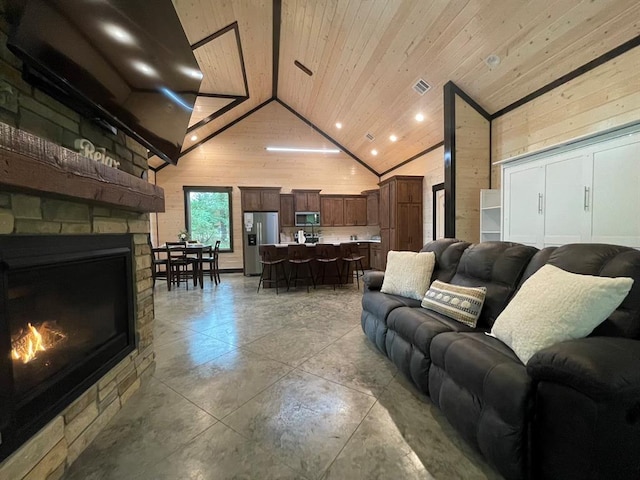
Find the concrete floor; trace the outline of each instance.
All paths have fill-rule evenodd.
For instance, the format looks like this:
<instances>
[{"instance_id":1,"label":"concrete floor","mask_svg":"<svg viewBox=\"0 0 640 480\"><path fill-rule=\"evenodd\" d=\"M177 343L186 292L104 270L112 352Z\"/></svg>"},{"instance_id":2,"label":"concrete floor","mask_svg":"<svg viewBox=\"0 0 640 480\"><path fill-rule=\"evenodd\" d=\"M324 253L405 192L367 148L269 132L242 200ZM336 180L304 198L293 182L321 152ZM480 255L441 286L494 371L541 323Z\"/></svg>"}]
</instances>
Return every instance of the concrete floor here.
<instances>
[{"instance_id":1,"label":"concrete floor","mask_svg":"<svg viewBox=\"0 0 640 480\"><path fill-rule=\"evenodd\" d=\"M181 287L168 292L163 281L155 288L157 368L153 380L141 388L66 473L64 480L183 479L195 480L248 479L474 479L499 478L470 447L465 444L426 397L422 397L398 374L394 366L369 343L360 328L361 296L355 285L335 290L325 286L307 293L304 287L277 295L274 289L255 291L259 278L225 274L219 287L206 280L204 290Z\"/></svg>"}]
</instances>

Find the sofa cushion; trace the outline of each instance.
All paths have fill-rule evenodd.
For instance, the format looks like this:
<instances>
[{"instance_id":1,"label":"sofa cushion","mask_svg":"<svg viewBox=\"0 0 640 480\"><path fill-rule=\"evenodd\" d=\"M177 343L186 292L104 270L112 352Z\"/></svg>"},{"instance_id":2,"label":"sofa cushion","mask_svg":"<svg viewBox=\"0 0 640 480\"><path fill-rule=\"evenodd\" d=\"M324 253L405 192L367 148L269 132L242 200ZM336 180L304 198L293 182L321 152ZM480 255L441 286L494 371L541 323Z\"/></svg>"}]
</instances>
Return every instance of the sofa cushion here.
<instances>
[{"instance_id":1,"label":"sofa cushion","mask_svg":"<svg viewBox=\"0 0 640 480\"><path fill-rule=\"evenodd\" d=\"M382 286L380 290L383 293L399 295L418 300L421 300L428 288L435 264L435 255L431 252L422 252L388 251L386 270Z\"/></svg>"},{"instance_id":2,"label":"sofa cushion","mask_svg":"<svg viewBox=\"0 0 640 480\"><path fill-rule=\"evenodd\" d=\"M508 242L484 242L467 247L462 255L455 274L449 283L462 286L473 287L484 286L487 290L484 306L478 321L478 325L485 328L491 327L514 293L522 275L531 259L538 250L534 247Z\"/></svg>"},{"instance_id":3,"label":"sofa cushion","mask_svg":"<svg viewBox=\"0 0 640 480\"><path fill-rule=\"evenodd\" d=\"M505 478L524 478L529 458L529 426L533 411L533 385L525 367L511 350L498 340L481 333L450 332L438 335L433 339L430 349L432 363L429 373L429 390L432 401L440 408L447 419L470 444L474 445Z\"/></svg>"},{"instance_id":4,"label":"sofa cushion","mask_svg":"<svg viewBox=\"0 0 640 480\"><path fill-rule=\"evenodd\" d=\"M422 307L439 313L462 323L470 327L475 327L484 303L486 292L486 287L464 287L450 284L436 280L431 285L425 295L421 303Z\"/></svg>"},{"instance_id":5,"label":"sofa cushion","mask_svg":"<svg viewBox=\"0 0 640 480\"><path fill-rule=\"evenodd\" d=\"M518 292L497 319L492 328L492 334L512 348L524 365L538 351L562 341L585 337L614 311L627 295L633 283L633 278L610 278L569 273L548 263L541 268L524 283Z\"/></svg>"},{"instance_id":6,"label":"sofa cushion","mask_svg":"<svg viewBox=\"0 0 640 480\"><path fill-rule=\"evenodd\" d=\"M462 254L470 244L456 239L447 238L443 238L426 243L420 252L432 252L435 254L436 262L431 281L438 280L445 282L449 282L455 273Z\"/></svg>"}]
</instances>

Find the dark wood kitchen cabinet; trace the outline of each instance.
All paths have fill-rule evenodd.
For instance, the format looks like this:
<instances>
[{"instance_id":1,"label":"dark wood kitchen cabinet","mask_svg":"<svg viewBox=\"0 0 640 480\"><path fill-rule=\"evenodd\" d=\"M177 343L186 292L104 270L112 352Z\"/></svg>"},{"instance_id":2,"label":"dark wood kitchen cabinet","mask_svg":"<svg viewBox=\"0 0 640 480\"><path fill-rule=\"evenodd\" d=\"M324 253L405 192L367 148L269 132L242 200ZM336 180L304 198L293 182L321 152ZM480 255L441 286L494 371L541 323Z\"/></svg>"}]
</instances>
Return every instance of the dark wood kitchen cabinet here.
<instances>
[{"instance_id":1,"label":"dark wood kitchen cabinet","mask_svg":"<svg viewBox=\"0 0 640 480\"><path fill-rule=\"evenodd\" d=\"M382 259L382 245L379 243L371 243L369 247L370 251L370 258L369 262L370 264L370 268L378 270L384 270L384 263Z\"/></svg>"},{"instance_id":2,"label":"dark wood kitchen cabinet","mask_svg":"<svg viewBox=\"0 0 640 480\"><path fill-rule=\"evenodd\" d=\"M362 261L363 269L369 269L371 268L370 263L370 244L368 243L358 243L359 254L363 257Z\"/></svg>"},{"instance_id":3,"label":"dark wood kitchen cabinet","mask_svg":"<svg viewBox=\"0 0 640 480\"><path fill-rule=\"evenodd\" d=\"M320 190L311 190L293 189L292 192L294 200L294 212L318 212L321 210L320 199Z\"/></svg>"},{"instance_id":4,"label":"dark wood kitchen cabinet","mask_svg":"<svg viewBox=\"0 0 640 480\"><path fill-rule=\"evenodd\" d=\"M344 225L349 226L367 226L367 198L364 196L344 196Z\"/></svg>"},{"instance_id":5,"label":"dark wood kitchen cabinet","mask_svg":"<svg viewBox=\"0 0 640 480\"><path fill-rule=\"evenodd\" d=\"M279 212L280 208L280 193L281 187L239 187L241 191L241 197L242 211L262 211Z\"/></svg>"},{"instance_id":6,"label":"dark wood kitchen cabinet","mask_svg":"<svg viewBox=\"0 0 640 480\"><path fill-rule=\"evenodd\" d=\"M367 220L367 226L375 226L379 225L379 189L373 190L363 191L362 194L366 196Z\"/></svg>"},{"instance_id":7,"label":"dark wood kitchen cabinet","mask_svg":"<svg viewBox=\"0 0 640 480\"><path fill-rule=\"evenodd\" d=\"M381 260L385 269L386 265L386 258L389 250L400 250L419 251L423 245L423 205L422 190L423 176L394 176L380 183L380 195L379 204L381 236Z\"/></svg>"},{"instance_id":8,"label":"dark wood kitchen cabinet","mask_svg":"<svg viewBox=\"0 0 640 480\"><path fill-rule=\"evenodd\" d=\"M320 199L321 225L324 226L344 226L344 196L340 195L323 195Z\"/></svg>"},{"instance_id":9,"label":"dark wood kitchen cabinet","mask_svg":"<svg viewBox=\"0 0 640 480\"><path fill-rule=\"evenodd\" d=\"M281 227L295 227L294 204L294 196L291 194L280 194L280 221Z\"/></svg>"}]
</instances>

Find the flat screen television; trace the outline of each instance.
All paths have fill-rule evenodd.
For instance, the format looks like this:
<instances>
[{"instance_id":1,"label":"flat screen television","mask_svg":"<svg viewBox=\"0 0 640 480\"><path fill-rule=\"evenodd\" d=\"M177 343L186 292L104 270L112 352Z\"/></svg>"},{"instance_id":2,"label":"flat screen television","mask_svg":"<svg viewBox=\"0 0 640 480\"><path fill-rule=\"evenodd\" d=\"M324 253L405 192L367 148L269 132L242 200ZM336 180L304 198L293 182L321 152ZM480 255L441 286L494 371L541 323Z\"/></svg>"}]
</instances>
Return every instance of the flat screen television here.
<instances>
[{"instance_id":1,"label":"flat screen television","mask_svg":"<svg viewBox=\"0 0 640 480\"><path fill-rule=\"evenodd\" d=\"M14 8L10 21L13 27L8 40L8 47L24 61L26 79L80 113L122 130L168 163L177 163L192 110L202 78L199 68L171 0L13 0Z\"/></svg>"}]
</instances>

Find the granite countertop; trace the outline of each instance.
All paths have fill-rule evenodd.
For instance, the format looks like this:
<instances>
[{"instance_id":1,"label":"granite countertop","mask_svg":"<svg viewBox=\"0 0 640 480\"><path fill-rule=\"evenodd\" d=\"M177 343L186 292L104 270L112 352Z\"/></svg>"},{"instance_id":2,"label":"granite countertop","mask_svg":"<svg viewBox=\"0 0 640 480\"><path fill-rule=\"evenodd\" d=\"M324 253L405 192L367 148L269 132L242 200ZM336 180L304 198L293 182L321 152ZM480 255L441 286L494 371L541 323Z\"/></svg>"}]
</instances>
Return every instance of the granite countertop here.
<instances>
[{"instance_id":1,"label":"granite countertop","mask_svg":"<svg viewBox=\"0 0 640 480\"><path fill-rule=\"evenodd\" d=\"M331 242L317 242L320 243L327 244L331 244L335 246L339 246L342 243L376 243L378 244L382 242L379 240L352 240L354 241ZM277 247L286 247L290 245L296 245L298 242L287 242L289 243L267 244L270 245L274 245ZM304 245L311 247L316 246L318 243L305 243Z\"/></svg>"}]
</instances>

